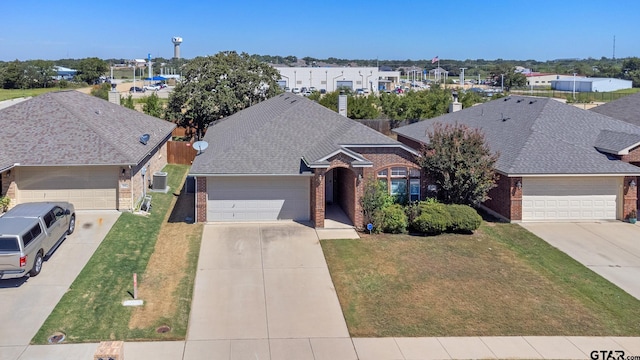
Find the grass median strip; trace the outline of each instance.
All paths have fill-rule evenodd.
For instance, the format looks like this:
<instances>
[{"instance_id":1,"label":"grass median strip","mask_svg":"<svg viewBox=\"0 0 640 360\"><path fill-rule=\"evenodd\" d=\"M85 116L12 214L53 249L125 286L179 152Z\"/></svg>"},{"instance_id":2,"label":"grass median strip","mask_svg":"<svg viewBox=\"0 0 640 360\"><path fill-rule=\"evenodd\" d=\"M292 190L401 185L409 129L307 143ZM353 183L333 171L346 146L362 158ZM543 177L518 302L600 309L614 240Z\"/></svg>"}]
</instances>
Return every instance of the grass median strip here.
<instances>
[{"instance_id":1,"label":"grass median strip","mask_svg":"<svg viewBox=\"0 0 640 360\"><path fill-rule=\"evenodd\" d=\"M129 323L135 308L122 306L122 301L131 298L133 273L138 273L141 285L152 276L147 274L149 262L156 248L156 240L175 202L173 191L178 192L184 180L188 167L183 165L169 165L165 168L172 193L154 193L151 214L147 217L124 212L102 242L92 257L40 329L32 341L35 344L44 344L52 333L59 332L66 334L66 342L93 342L109 340L132 340L183 339L186 334L189 308L199 249L201 229L201 225L192 225L180 240L189 242L186 246L181 246L182 251L187 253L188 262L183 262L181 267L173 270L183 275L174 288L168 293L154 294L164 297L162 301L175 302L172 312L165 312L143 327L130 327ZM160 325L169 325L173 330L167 333L156 333L156 327ZM163 287L160 280L155 286Z\"/></svg>"},{"instance_id":2,"label":"grass median strip","mask_svg":"<svg viewBox=\"0 0 640 360\"><path fill-rule=\"evenodd\" d=\"M359 337L481 336L549 335L620 336L640 336L640 325L631 319L640 319L640 301L625 292L516 224L485 223L474 235L447 234L434 237L418 237L406 235L365 235L359 240L327 240L321 242L351 335Z\"/></svg>"}]
</instances>

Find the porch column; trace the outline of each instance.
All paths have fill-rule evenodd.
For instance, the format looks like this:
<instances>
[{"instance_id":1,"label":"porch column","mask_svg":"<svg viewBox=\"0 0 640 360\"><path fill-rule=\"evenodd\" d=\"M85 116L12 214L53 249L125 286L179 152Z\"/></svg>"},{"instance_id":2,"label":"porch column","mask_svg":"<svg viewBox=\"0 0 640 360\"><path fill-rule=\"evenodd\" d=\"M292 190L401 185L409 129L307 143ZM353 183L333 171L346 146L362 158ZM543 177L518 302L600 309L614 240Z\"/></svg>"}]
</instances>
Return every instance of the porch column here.
<instances>
[{"instance_id":1,"label":"porch column","mask_svg":"<svg viewBox=\"0 0 640 360\"><path fill-rule=\"evenodd\" d=\"M622 219L627 219L629 214L631 210L637 210L637 198L638 178L633 176L629 177L629 176L624 178L623 191L623 210Z\"/></svg>"},{"instance_id":2,"label":"porch column","mask_svg":"<svg viewBox=\"0 0 640 360\"><path fill-rule=\"evenodd\" d=\"M509 178L510 182L510 220L522 220L522 189L523 183L521 177L516 177L512 178Z\"/></svg>"},{"instance_id":3,"label":"porch column","mask_svg":"<svg viewBox=\"0 0 640 360\"><path fill-rule=\"evenodd\" d=\"M311 218L316 228L324 228L325 212L325 169L314 169L314 175L311 179Z\"/></svg>"}]
</instances>

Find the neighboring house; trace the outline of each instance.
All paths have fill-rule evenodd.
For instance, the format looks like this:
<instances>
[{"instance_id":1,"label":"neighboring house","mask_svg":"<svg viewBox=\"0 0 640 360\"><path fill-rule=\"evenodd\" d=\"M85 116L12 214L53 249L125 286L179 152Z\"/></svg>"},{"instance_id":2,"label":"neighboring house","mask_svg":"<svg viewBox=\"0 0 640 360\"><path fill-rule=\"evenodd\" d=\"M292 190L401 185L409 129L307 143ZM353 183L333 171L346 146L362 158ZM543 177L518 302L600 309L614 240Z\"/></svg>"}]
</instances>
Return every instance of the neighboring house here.
<instances>
[{"instance_id":1,"label":"neighboring house","mask_svg":"<svg viewBox=\"0 0 640 360\"><path fill-rule=\"evenodd\" d=\"M640 127L640 92L638 92L598 106L590 109L591 111L627 122ZM634 161L640 161L639 159Z\"/></svg>"},{"instance_id":2,"label":"neighboring house","mask_svg":"<svg viewBox=\"0 0 640 360\"><path fill-rule=\"evenodd\" d=\"M0 136L3 146L0 156L0 193L11 198L11 206L20 203L38 201L69 201L78 209L114 209L126 211L135 209L154 173L162 169L167 163L166 143L170 138L174 124L108 102L93 96L70 90L47 93L0 110ZM145 145L139 140L143 134L149 134L149 141Z\"/></svg>"},{"instance_id":3,"label":"neighboring house","mask_svg":"<svg viewBox=\"0 0 640 360\"><path fill-rule=\"evenodd\" d=\"M632 88L632 81L630 80L617 79L613 78L591 78L577 77L574 79L567 79L567 78L551 81L551 86L553 90L564 91L587 92L608 92Z\"/></svg>"},{"instance_id":4,"label":"neighboring house","mask_svg":"<svg viewBox=\"0 0 640 360\"><path fill-rule=\"evenodd\" d=\"M312 221L316 227L324 227L326 204L338 204L356 227L363 227L363 218L360 201L367 181L385 180L393 193L410 192L414 200L420 199L422 192L420 188L421 170L415 162L416 151L376 131L336 113L308 99L287 92L243 110L210 126L204 139L209 147L194 160L190 174L196 178L196 220L202 222L295 220L300 221Z\"/></svg>"},{"instance_id":5,"label":"neighboring house","mask_svg":"<svg viewBox=\"0 0 640 360\"><path fill-rule=\"evenodd\" d=\"M640 169L628 163L628 157L635 158L640 156L640 127L589 111L583 110L551 99L519 96L510 96L428 120L395 129L399 141L417 149L429 141L427 134L435 122L447 124L463 124L482 131L491 150L500 154L495 167L498 175L497 186L489 192L490 199L483 204L485 208L505 219L517 221L598 220L624 219L632 209L636 209L637 179Z\"/></svg>"}]
</instances>

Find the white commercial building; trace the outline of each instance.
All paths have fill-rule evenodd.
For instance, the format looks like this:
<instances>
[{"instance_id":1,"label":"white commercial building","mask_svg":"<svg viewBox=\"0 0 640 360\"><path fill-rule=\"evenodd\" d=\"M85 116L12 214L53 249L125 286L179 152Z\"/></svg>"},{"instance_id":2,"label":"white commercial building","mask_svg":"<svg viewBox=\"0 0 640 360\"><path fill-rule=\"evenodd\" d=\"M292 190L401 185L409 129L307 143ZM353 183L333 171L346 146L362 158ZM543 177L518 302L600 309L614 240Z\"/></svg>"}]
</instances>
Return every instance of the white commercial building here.
<instances>
[{"instance_id":1,"label":"white commercial building","mask_svg":"<svg viewBox=\"0 0 640 360\"><path fill-rule=\"evenodd\" d=\"M552 89L562 91L589 92L610 92L625 89L632 89L632 81L612 78L577 78L575 79L569 79L553 80L551 83Z\"/></svg>"},{"instance_id":2,"label":"white commercial building","mask_svg":"<svg viewBox=\"0 0 640 360\"><path fill-rule=\"evenodd\" d=\"M529 73L525 75L527 79L527 86L529 87L533 86L534 87L547 87L547 88L551 86L551 82L555 80L573 80L573 75L546 74L542 73ZM576 78L583 79L583 75Z\"/></svg>"},{"instance_id":3,"label":"white commercial building","mask_svg":"<svg viewBox=\"0 0 640 360\"><path fill-rule=\"evenodd\" d=\"M387 89L392 90L400 81L400 71L381 71L376 67L276 67L282 76L278 82L282 88L299 89L305 87L332 92L340 88L348 88L352 90L361 88L373 91L385 90Z\"/></svg>"}]
</instances>

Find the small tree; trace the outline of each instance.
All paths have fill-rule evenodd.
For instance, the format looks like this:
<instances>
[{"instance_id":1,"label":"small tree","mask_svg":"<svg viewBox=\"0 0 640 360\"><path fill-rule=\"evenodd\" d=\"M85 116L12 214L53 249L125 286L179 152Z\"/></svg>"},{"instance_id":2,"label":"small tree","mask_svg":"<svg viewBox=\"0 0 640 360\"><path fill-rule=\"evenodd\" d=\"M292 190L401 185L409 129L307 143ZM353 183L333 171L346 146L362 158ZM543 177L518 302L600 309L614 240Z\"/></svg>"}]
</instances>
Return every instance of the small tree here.
<instances>
[{"instance_id":1,"label":"small tree","mask_svg":"<svg viewBox=\"0 0 640 360\"><path fill-rule=\"evenodd\" d=\"M145 114L156 117L161 118L163 117L163 107L161 102L158 96L154 92L149 96L144 98L143 111Z\"/></svg>"},{"instance_id":2,"label":"small tree","mask_svg":"<svg viewBox=\"0 0 640 360\"><path fill-rule=\"evenodd\" d=\"M127 97L121 97L121 102L122 106L123 106L130 109L135 110L135 106L134 101L132 95L129 94Z\"/></svg>"},{"instance_id":3,"label":"small tree","mask_svg":"<svg viewBox=\"0 0 640 360\"><path fill-rule=\"evenodd\" d=\"M386 182L379 181L375 178L369 178L364 189L364 193L361 199L361 204L363 211L365 224L371 222L376 230L382 230L384 217L382 211L387 207L394 203L393 198L388 192Z\"/></svg>"},{"instance_id":4,"label":"small tree","mask_svg":"<svg viewBox=\"0 0 640 360\"><path fill-rule=\"evenodd\" d=\"M450 203L470 205L477 205L488 199L488 191L495 186L495 178L494 165L498 158L498 154L492 153L486 144L483 133L477 129L471 129L463 125L443 125L436 122L432 131L428 131L429 144L424 146L421 151L422 155L418 160L430 178L434 180L439 189L438 194L439 199L445 203Z\"/></svg>"}]
</instances>

